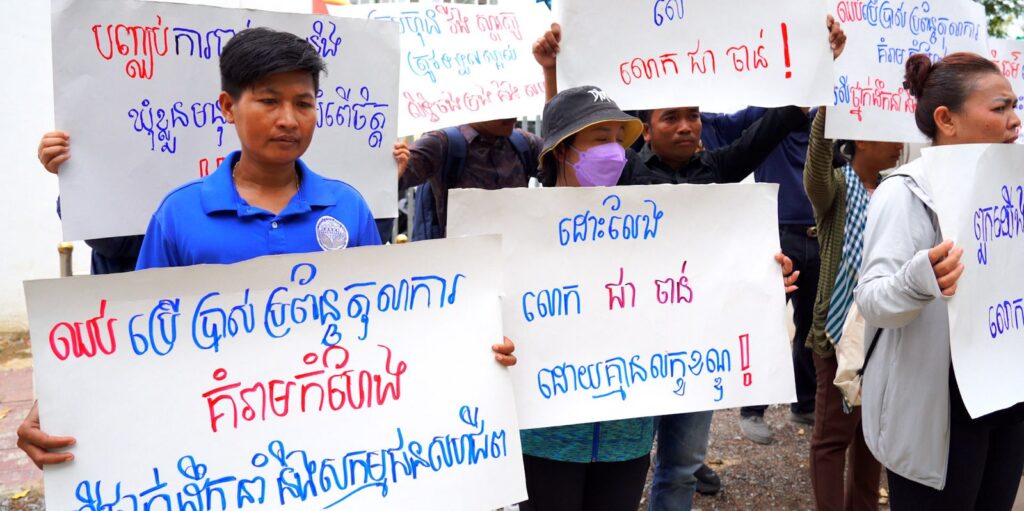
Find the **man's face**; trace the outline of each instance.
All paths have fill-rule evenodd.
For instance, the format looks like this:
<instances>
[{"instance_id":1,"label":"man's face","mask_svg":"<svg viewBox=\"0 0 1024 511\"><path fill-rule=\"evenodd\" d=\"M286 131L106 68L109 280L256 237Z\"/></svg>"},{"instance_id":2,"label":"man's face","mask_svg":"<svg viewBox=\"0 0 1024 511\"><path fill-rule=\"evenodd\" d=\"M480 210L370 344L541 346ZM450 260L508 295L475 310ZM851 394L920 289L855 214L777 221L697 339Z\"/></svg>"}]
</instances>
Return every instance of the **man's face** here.
<instances>
[{"instance_id":1,"label":"man's face","mask_svg":"<svg viewBox=\"0 0 1024 511\"><path fill-rule=\"evenodd\" d=\"M691 159L699 147L702 127L699 108L693 107L682 107L667 109L659 109L652 111L650 122L644 125L644 140L649 143L654 153L669 166L680 167Z\"/></svg>"},{"instance_id":2,"label":"man's face","mask_svg":"<svg viewBox=\"0 0 1024 511\"><path fill-rule=\"evenodd\" d=\"M258 81L251 87L242 91L237 99L223 91L220 96L221 107L227 122L235 124L244 157L252 162L269 166L276 166L294 163L306 150L311 142L316 122L315 92L312 76L303 70L269 75Z\"/></svg>"},{"instance_id":3,"label":"man's face","mask_svg":"<svg viewBox=\"0 0 1024 511\"><path fill-rule=\"evenodd\" d=\"M516 124L516 119L511 118L509 119L503 119L493 120L475 123L470 124L477 132L487 138L491 139L501 137L510 137Z\"/></svg>"}]
</instances>

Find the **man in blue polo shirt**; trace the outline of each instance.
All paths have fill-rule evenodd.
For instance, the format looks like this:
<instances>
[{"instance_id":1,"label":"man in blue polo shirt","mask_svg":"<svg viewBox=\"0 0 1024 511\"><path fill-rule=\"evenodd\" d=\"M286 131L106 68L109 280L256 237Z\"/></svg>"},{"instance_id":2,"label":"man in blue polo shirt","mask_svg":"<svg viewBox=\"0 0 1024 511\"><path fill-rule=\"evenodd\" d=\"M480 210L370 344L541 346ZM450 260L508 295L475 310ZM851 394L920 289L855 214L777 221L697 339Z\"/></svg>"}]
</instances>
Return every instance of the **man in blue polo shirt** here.
<instances>
[{"instance_id":1,"label":"man in blue polo shirt","mask_svg":"<svg viewBox=\"0 0 1024 511\"><path fill-rule=\"evenodd\" d=\"M295 162L297 187L291 200L277 213L251 204L235 186L232 171L244 156L241 152L234 152L226 158L221 166L205 180L191 182L177 189L167 196L153 216L146 233L137 268L184 266L206 263L228 264L264 255L343 249L352 246L379 245L380 240L373 216L360 194L353 188L343 182L322 177L312 171L300 160Z\"/></svg>"},{"instance_id":2,"label":"man in blue polo shirt","mask_svg":"<svg viewBox=\"0 0 1024 511\"><path fill-rule=\"evenodd\" d=\"M360 194L348 184L316 175L299 159L311 142L316 122L316 93L324 63L310 44L291 34L259 28L239 32L223 49L220 61L222 88L219 99L226 121L235 125L242 149L227 156L221 166L206 179L194 181L171 192L153 215L144 239L136 269L211 263L229 264L264 255L334 250L381 243L372 214Z\"/></svg>"},{"instance_id":3,"label":"man in blue polo shirt","mask_svg":"<svg viewBox=\"0 0 1024 511\"><path fill-rule=\"evenodd\" d=\"M241 30L223 47L220 63L222 90L219 100L225 119L236 127L242 150L229 155L214 174L176 189L166 197L152 218L144 238L136 269L215 263L228 264L266 255L336 250L363 245L380 245L380 239L372 214L360 194L348 184L316 175L299 159L311 142L316 120L315 96L324 64L310 43L294 35L261 28ZM74 437L50 435L41 430L37 405L31 411L17 431L17 445L39 466L64 463L74 459L73 453L62 450L75 444ZM506 337L503 344L492 345L496 361L505 366L515 365L514 346Z\"/></svg>"}]
</instances>

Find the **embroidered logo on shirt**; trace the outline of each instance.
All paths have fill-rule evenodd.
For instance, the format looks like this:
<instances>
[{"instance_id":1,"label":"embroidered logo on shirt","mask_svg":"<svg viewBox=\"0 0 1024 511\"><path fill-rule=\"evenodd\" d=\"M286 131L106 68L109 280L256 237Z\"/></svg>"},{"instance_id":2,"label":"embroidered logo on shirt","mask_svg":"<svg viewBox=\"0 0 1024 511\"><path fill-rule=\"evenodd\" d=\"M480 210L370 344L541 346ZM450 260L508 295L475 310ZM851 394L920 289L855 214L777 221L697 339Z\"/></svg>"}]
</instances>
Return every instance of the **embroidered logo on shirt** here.
<instances>
[{"instance_id":1,"label":"embroidered logo on shirt","mask_svg":"<svg viewBox=\"0 0 1024 511\"><path fill-rule=\"evenodd\" d=\"M316 232L317 240L322 249L326 251L343 249L347 247L349 240L349 234L345 225L338 220L330 216L325 215L318 220L316 226Z\"/></svg>"}]
</instances>

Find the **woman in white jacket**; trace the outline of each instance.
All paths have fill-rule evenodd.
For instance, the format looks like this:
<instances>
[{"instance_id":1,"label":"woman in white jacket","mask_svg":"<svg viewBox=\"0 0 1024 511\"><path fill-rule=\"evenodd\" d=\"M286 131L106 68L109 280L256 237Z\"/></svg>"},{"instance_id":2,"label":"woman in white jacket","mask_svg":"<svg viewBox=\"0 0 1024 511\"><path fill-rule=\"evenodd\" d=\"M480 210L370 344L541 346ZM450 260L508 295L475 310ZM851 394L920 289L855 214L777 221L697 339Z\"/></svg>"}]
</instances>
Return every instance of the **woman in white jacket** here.
<instances>
[{"instance_id":1,"label":"woman in white jacket","mask_svg":"<svg viewBox=\"0 0 1024 511\"><path fill-rule=\"evenodd\" d=\"M964 250L942 239L929 195L921 185L921 159L905 165L880 185L870 202L861 277L854 296L869 326L867 336L873 336L877 327L885 328L864 373L862 418L864 437L870 450L887 469L892 509L1011 509L1024 465L1024 426L1022 405L972 420L965 409L951 364L947 309L944 297L952 296L964 267L959 261ZM1014 143L1022 123L1016 114L1017 96L995 65L979 55L956 52L933 64L926 55L914 55L907 63L907 80L903 86L919 101L915 117L919 129L937 145L977 143Z\"/></svg>"}]
</instances>

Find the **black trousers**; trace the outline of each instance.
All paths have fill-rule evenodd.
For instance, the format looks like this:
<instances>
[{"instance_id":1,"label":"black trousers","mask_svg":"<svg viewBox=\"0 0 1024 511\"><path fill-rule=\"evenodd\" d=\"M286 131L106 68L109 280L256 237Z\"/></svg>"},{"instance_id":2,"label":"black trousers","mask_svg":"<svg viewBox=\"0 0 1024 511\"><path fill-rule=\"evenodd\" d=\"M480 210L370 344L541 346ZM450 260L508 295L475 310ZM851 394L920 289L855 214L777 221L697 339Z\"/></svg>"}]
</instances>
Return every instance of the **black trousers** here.
<instances>
[{"instance_id":1,"label":"black trousers","mask_svg":"<svg viewBox=\"0 0 1024 511\"><path fill-rule=\"evenodd\" d=\"M813 358L813 351L805 345L813 319L813 309L819 280L820 262L818 239L807 236L808 226L798 226L780 225L780 241L782 252L793 261L794 271L801 271L797 284L798 290L786 297L792 302L794 312L793 319L795 327L795 334L792 345L792 356L795 378L797 401L790 406L793 413L810 413L814 411L816 391L816 374ZM763 416L767 405L755 405L741 408L741 416Z\"/></svg>"},{"instance_id":2,"label":"black trousers","mask_svg":"<svg viewBox=\"0 0 1024 511\"><path fill-rule=\"evenodd\" d=\"M524 466L529 500L519 503L520 511L637 511L641 499L650 462L648 454L636 459L618 462L575 463L558 461L524 455Z\"/></svg>"},{"instance_id":3,"label":"black trousers","mask_svg":"<svg viewBox=\"0 0 1024 511\"><path fill-rule=\"evenodd\" d=\"M950 369L950 442L946 484L941 491L912 481L887 470L892 511L925 509L932 510L951 510L1008 511L1013 507L1024 466L1024 415L1022 405L974 419L970 419Z\"/></svg>"}]
</instances>

